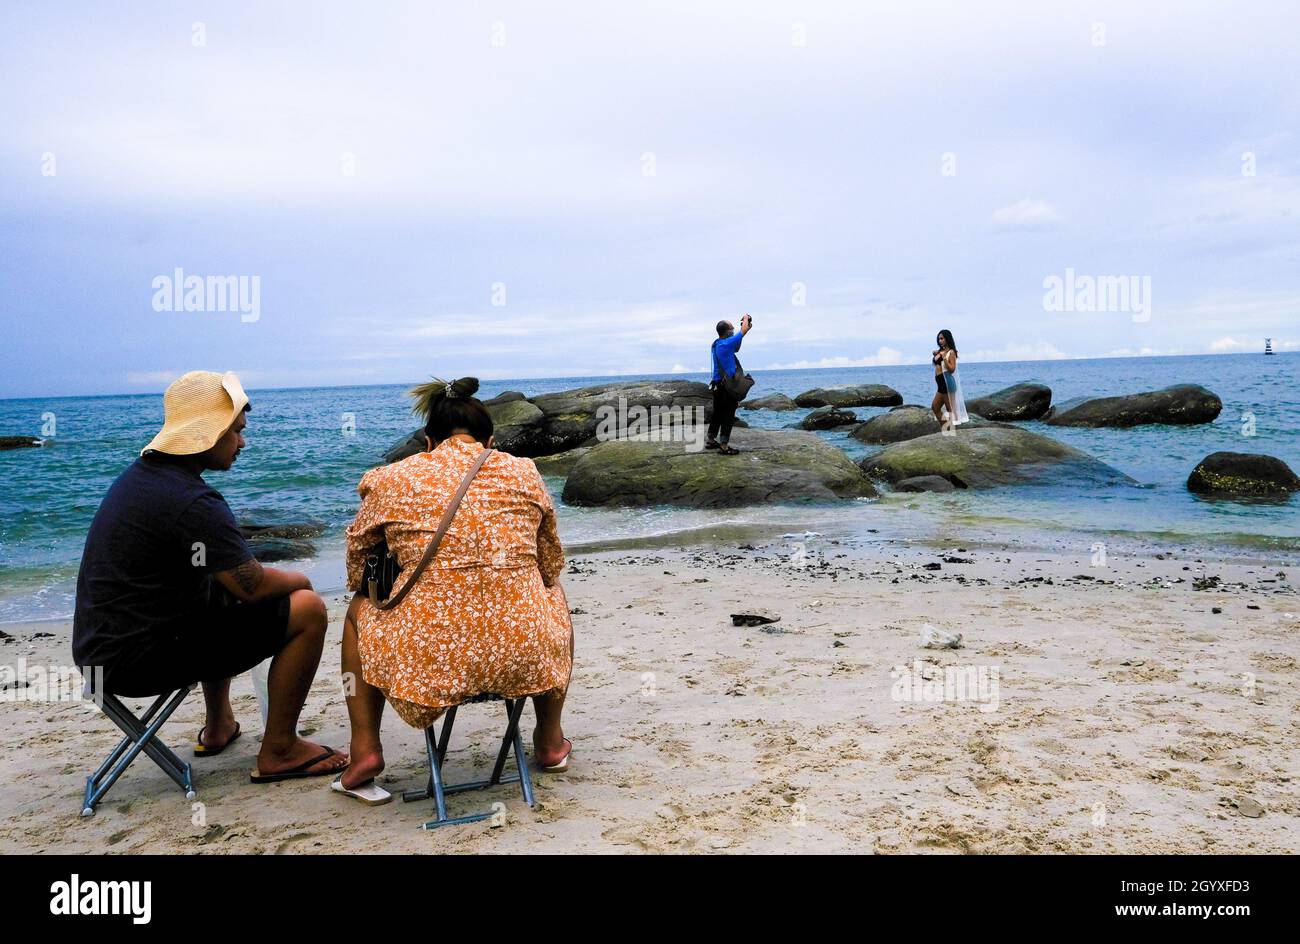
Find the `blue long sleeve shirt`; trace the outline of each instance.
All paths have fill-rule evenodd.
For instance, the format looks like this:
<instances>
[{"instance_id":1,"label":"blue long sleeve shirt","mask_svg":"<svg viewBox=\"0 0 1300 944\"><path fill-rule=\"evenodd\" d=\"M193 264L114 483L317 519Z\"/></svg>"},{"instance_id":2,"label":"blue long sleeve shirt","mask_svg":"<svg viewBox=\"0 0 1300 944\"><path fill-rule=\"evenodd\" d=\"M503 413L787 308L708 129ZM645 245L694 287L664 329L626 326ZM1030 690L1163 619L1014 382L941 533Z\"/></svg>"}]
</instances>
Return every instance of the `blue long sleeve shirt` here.
<instances>
[{"instance_id":1,"label":"blue long sleeve shirt","mask_svg":"<svg viewBox=\"0 0 1300 944\"><path fill-rule=\"evenodd\" d=\"M721 371L725 371L728 378L736 373L736 353L740 347L744 335L738 331L731 336L714 340L712 347L713 354L712 381L719 382L723 379Z\"/></svg>"}]
</instances>

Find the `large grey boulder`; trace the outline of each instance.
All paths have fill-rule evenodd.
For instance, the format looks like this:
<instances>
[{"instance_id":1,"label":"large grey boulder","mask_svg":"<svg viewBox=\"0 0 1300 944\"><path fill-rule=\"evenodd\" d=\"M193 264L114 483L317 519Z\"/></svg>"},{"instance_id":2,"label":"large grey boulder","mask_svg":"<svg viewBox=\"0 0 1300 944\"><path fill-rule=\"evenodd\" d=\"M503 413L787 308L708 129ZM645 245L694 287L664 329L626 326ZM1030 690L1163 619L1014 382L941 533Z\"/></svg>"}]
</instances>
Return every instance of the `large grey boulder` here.
<instances>
[{"instance_id":1,"label":"large grey boulder","mask_svg":"<svg viewBox=\"0 0 1300 944\"><path fill-rule=\"evenodd\" d=\"M534 462L539 471L544 476L561 477L567 476L574 466L592 447L578 447L578 448L547 456L535 457Z\"/></svg>"},{"instance_id":2,"label":"large grey boulder","mask_svg":"<svg viewBox=\"0 0 1300 944\"><path fill-rule=\"evenodd\" d=\"M795 398L795 403L801 407L876 407L902 405L903 397L894 389L882 384L859 384L825 388L816 388L800 394Z\"/></svg>"},{"instance_id":3,"label":"large grey boulder","mask_svg":"<svg viewBox=\"0 0 1300 944\"><path fill-rule=\"evenodd\" d=\"M713 451L690 452L682 444L629 441L600 443L580 458L568 474L562 500L573 505L616 506L670 505L692 507L728 507L784 501L849 499L876 495L873 484L844 453L810 431L738 429L730 441L742 454L728 457Z\"/></svg>"},{"instance_id":4,"label":"large grey boulder","mask_svg":"<svg viewBox=\"0 0 1300 944\"><path fill-rule=\"evenodd\" d=\"M869 419L851 431L851 438L869 444L886 444L908 440L940 432L940 424L929 408L916 405L903 405Z\"/></svg>"},{"instance_id":5,"label":"large grey boulder","mask_svg":"<svg viewBox=\"0 0 1300 944\"><path fill-rule=\"evenodd\" d=\"M1183 384L1152 391L1112 397L1074 399L1061 404L1049 411L1046 422L1057 426L1126 428L1150 424L1187 425L1213 422L1222 410L1222 402L1218 396L1200 385Z\"/></svg>"},{"instance_id":6,"label":"large grey boulder","mask_svg":"<svg viewBox=\"0 0 1300 944\"><path fill-rule=\"evenodd\" d=\"M798 405L791 398L784 394L777 393L768 395L763 397L747 399L740 404L743 409L756 410L788 411L798 409Z\"/></svg>"},{"instance_id":7,"label":"large grey boulder","mask_svg":"<svg viewBox=\"0 0 1300 944\"><path fill-rule=\"evenodd\" d=\"M965 403L969 411L993 421L1021 421L1041 419L1051 407L1052 390L1045 385L1034 383L1019 383L985 396L969 400Z\"/></svg>"},{"instance_id":8,"label":"large grey boulder","mask_svg":"<svg viewBox=\"0 0 1300 944\"><path fill-rule=\"evenodd\" d=\"M1015 483L1046 483L1079 482L1114 484L1136 484L1129 477L1081 451L1048 438L1019 428L993 425L975 428L959 427L953 435L938 433L894 444L861 461L860 466L868 475L894 483L917 477L938 475L958 487L983 488Z\"/></svg>"},{"instance_id":9,"label":"large grey boulder","mask_svg":"<svg viewBox=\"0 0 1300 944\"><path fill-rule=\"evenodd\" d=\"M1221 451L1207 456L1195 467L1187 482L1187 488L1194 493L1227 498L1284 498L1300 490L1300 479L1286 463L1276 457L1260 454L1249 454Z\"/></svg>"},{"instance_id":10,"label":"large grey boulder","mask_svg":"<svg viewBox=\"0 0 1300 944\"><path fill-rule=\"evenodd\" d=\"M544 413L544 429L541 435L544 450L538 454L552 454L588 444L596 435L601 418L612 416L613 423L621 422L619 416L625 416L629 423L635 423L639 410L654 411L647 416L657 416L661 426L670 426L683 420L690 426L698 416L711 414L712 396L706 384L697 381L669 380L599 385L537 396L531 401Z\"/></svg>"},{"instance_id":11,"label":"large grey boulder","mask_svg":"<svg viewBox=\"0 0 1300 944\"><path fill-rule=\"evenodd\" d=\"M523 399L498 402L487 406L493 421L495 447L513 455L529 457L545 454L549 451L545 435L545 418L543 413L535 404Z\"/></svg>"},{"instance_id":12,"label":"large grey boulder","mask_svg":"<svg viewBox=\"0 0 1300 944\"><path fill-rule=\"evenodd\" d=\"M850 436L860 442L878 445L904 441L940 432L942 427L929 408L916 405L904 405L873 417L850 431ZM1004 425L992 422L971 413L968 423L960 424L959 430Z\"/></svg>"}]
</instances>

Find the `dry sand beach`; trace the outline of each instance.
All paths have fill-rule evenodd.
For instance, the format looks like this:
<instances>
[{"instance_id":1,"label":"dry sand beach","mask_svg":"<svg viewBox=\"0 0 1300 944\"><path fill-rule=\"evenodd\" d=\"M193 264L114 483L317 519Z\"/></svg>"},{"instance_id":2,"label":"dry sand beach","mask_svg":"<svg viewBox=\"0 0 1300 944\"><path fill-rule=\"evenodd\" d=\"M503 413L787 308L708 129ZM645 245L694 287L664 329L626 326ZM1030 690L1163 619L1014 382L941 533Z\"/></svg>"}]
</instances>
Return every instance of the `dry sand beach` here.
<instances>
[{"instance_id":1,"label":"dry sand beach","mask_svg":"<svg viewBox=\"0 0 1300 944\"><path fill-rule=\"evenodd\" d=\"M194 761L201 808L198 813L152 763L136 763L90 820L78 816L84 776L115 742L116 730L88 704L13 702L0 705L0 852L88 853L765 852L1199 853L1300 851L1300 715L1300 602L1281 566L1113 555L1103 569L1077 556L981 547L863 549L829 544L798 568L780 540L738 549L678 548L572 555L564 580L574 615L578 657L564 726L576 745L568 773L536 777L538 807L530 812L513 791L451 799L453 815L499 798L506 802L506 822L421 831L429 802L366 808L329 793L326 779L266 786L250 785L259 715L247 675L234 682L235 712L249 734L220 757ZM996 700L920 703L896 700L892 667L926 665L997 668ZM302 725L326 744L347 745L346 715L336 676L343 597L334 595L327 653ZM68 657L68 624L6 625L0 662L65 663ZM499 706L463 709L447 766L451 780L488 763ZM417 786L426 776L421 737L389 712L385 720L389 790ZM184 752L201 724L202 701L195 693L163 732L166 742ZM965 636L960 650L921 648L926 623ZM734 626L730 613L772 610L782 619L767 626Z\"/></svg>"}]
</instances>

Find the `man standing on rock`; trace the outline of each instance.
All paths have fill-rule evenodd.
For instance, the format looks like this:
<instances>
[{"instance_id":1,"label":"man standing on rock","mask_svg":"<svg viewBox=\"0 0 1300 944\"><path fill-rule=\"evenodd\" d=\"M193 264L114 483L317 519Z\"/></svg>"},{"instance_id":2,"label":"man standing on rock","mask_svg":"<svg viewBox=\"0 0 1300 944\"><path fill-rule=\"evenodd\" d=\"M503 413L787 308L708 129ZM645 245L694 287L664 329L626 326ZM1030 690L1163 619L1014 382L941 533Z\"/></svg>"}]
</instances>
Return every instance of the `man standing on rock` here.
<instances>
[{"instance_id":1,"label":"man standing on rock","mask_svg":"<svg viewBox=\"0 0 1300 944\"><path fill-rule=\"evenodd\" d=\"M718 337L712 344L712 380L710 387L713 393L712 412L705 445L705 449L717 449L720 455L736 455L739 451L728 445L735 418L738 402L725 387L724 380L735 375L737 368L736 354L752 325L752 318L746 313L741 320L740 334L736 334L733 324L726 320L719 321L716 326Z\"/></svg>"}]
</instances>

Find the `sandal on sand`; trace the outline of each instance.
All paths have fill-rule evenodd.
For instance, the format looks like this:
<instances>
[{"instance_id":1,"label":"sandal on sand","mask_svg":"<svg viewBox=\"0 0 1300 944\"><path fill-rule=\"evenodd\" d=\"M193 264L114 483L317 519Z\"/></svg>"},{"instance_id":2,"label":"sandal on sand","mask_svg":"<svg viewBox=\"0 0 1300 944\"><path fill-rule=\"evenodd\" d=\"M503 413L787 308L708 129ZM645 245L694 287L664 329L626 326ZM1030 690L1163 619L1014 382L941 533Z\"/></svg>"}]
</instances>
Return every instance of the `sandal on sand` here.
<instances>
[{"instance_id":1,"label":"sandal on sand","mask_svg":"<svg viewBox=\"0 0 1300 944\"><path fill-rule=\"evenodd\" d=\"M376 784L373 778L353 788L345 788L342 783L342 773L330 785L330 790L355 799L368 806L378 806L390 802L393 798L392 794Z\"/></svg>"},{"instance_id":2,"label":"sandal on sand","mask_svg":"<svg viewBox=\"0 0 1300 944\"><path fill-rule=\"evenodd\" d=\"M728 455L726 456L738 455L740 451L728 445L719 447L719 455Z\"/></svg>"},{"instance_id":3,"label":"sandal on sand","mask_svg":"<svg viewBox=\"0 0 1300 944\"><path fill-rule=\"evenodd\" d=\"M539 770L544 773L558 773L563 772L567 769L572 749L572 743L568 738L564 738L564 742L569 748L558 763L551 765L542 765L539 763Z\"/></svg>"},{"instance_id":4,"label":"sandal on sand","mask_svg":"<svg viewBox=\"0 0 1300 944\"><path fill-rule=\"evenodd\" d=\"M195 756L208 757L219 755L236 740L241 736L241 728L237 721L233 735L229 738L225 744L218 747L211 747L204 744L202 739L206 727L202 728L198 734L193 752Z\"/></svg>"},{"instance_id":5,"label":"sandal on sand","mask_svg":"<svg viewBox=\"0 0 1300 944\"><path fill-rule=\"evenodd\" d=\"M250 775L250 782L257 784L278 782L288 780L338 774L338 768L332 768L312 771L311 768L335 755L336 751L327 747L322 753L289 770L277 773L263 774L255 768Z\"/></svg>"}]
</instances>

